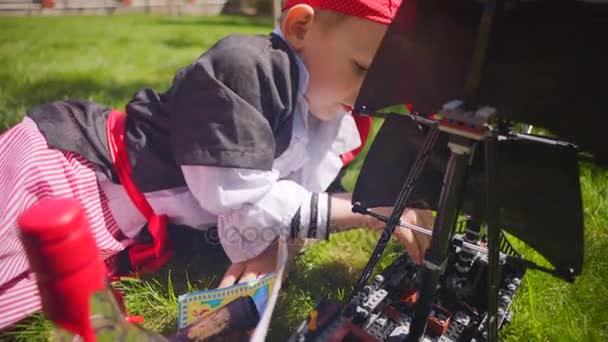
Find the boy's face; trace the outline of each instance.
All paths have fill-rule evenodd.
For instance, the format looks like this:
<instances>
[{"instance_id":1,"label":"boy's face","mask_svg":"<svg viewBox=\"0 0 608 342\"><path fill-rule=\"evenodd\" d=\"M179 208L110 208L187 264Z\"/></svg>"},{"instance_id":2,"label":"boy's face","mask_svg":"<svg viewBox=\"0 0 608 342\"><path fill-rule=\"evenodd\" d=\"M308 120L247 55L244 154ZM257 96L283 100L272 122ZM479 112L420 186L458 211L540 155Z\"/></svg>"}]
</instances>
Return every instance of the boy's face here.
<instances>
[{"instance_id":1,"label":"boy's face","mask_svg":"<svg viewBox=\"0 0 608 342\"><path fill-rule=\"evenodd\" d=\"M332 14L323 13L323 18L307 5L299 5L299 8L291 8L297 13L287 13L284 19L282 30L288 42L298 53L309 71L310 79L306 95L312 114L322 120L333 120L352 108L367 71L386 31L387 26L361 18L348 16L342 18L336 17L337 22L330 22Z\"/></svg>"}]
</instances>

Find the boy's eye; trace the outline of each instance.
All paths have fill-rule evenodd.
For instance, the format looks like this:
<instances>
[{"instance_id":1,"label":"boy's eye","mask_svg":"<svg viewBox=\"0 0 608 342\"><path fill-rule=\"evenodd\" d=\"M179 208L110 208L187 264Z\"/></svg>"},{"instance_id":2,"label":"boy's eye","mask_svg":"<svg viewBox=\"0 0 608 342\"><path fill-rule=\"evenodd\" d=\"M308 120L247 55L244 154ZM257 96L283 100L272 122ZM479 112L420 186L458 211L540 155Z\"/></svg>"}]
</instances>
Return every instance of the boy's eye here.
<instances>
[{"instance_id":1,"label":"boy's eye","mask_svg":"<svg viewBox=\"0 0 608 342\"><path fill-rule=\"evenodd\" d=\"M353 65L357 74L362 75L364 75L368 70L368 68L362 65L355 61L353 61Z\"/></svg>"}]
</instances>

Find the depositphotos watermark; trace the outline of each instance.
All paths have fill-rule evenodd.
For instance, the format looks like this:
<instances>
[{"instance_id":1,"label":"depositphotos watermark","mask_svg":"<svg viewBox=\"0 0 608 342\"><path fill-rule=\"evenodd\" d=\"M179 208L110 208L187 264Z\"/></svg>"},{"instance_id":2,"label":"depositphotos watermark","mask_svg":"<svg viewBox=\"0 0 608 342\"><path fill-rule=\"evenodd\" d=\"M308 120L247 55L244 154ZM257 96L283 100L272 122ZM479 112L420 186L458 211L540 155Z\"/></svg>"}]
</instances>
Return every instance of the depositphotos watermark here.
<instances>
[{"instance_id":1,"label":"depositphotos watermark","mask_svg":"<svg viewBox=\"0 0 608 342\"><path fill-rule=\"evenodd\" d=\"M281 233L288 236L290 230L271 227L248 227L242 228L234 227L213 228L203 231L205 241L209 244L220 244L224 246L240 246L257 243L268 244L274 242ZM361 228L356 228L340 229L333 226L329 235L329 240L336 241L340 243L344 242L348 243L357 242L368 240L372 243L377 243L381 237L389 234L385 231L380 231ZM299 238L290 238L287 242L291 245L296 245L301 244L303 239ZM393 236L390 240L389 238L388 244L400 245L402 243ZM316 240L320 242L325 240Z\"/></svg>"}]
</instances>

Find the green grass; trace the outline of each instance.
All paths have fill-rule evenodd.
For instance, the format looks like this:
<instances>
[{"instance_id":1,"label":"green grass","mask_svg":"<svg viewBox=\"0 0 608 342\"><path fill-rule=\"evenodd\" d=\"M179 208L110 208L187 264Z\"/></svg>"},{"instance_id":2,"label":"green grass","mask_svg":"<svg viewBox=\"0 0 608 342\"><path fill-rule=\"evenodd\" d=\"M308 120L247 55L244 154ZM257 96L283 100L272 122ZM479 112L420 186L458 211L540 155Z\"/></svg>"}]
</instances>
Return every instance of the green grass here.
<instances>
[{"instance_id":1,"label":"green grass","mask_svg":"<svg viewBox=\"0 0 608 342\"><path fill-rule=\"evenodd\" d=\"M51 100L66 98L86 99L121 108L141 86L163 91L169 85L176 69L189 63L220 37L230 33L267 33L271 27L269 20L228 17L170 17L135 15L137 16L0 18L0 132L19 121L27 108ZM529 272L515 303L514 321L502 332L504 341L608 341L608 173L584 164L581 173L585 209L586 243L584 272L574 284L568 284L538 272ZM282 292L269 340L282 340L303 317L322 295L342 302L348 296L374 246L378 236L368 232L353 231L312 246L298 257ZM177 311L176 296L189 291L215 287L228 262L219 246L206 244L200 239L184 233L190 251L156 274L141 281L125 281L122 285L126 291L129 312L146 316L146 326L161 333L170 334L176 325ZM51 324L37 315L0 335L0 341L37 341L46 339ZM359 157L351 166L344 179L346 188L352 188L362 161ZM401 252L401 248L393 244L387 250L380 266L385 266ZM537 260L533 252L524 248L524 252Z\"/></svg>"}]
</instances>

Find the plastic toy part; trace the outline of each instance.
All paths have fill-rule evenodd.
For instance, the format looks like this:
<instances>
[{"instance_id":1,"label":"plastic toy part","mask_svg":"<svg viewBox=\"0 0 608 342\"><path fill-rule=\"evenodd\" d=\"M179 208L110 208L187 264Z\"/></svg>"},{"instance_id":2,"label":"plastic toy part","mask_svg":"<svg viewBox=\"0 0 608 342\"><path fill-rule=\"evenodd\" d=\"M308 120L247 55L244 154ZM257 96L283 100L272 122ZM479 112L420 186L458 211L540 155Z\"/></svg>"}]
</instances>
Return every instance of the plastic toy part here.
<instances>
[{"instance_id":1,"label":"plastic toy part","mask_svg":"<svg viewBox=\"0 0 608 342\"><path fill-rule=\"evenodd\" d=\"M413 262L407 254L403 254L379 274L374 277L360 292L354 294L350 302L342 308L337 304L322 300L313 310L308 321L301 324L288 341L293 342L326 341L405 341L410 331L414 310L418 297L418 290L421 266ZM432 342L442 342L487 341L487 335L487 256L479 255L470 259L470 250L462 248L454 243L451 247L447 266L439 281L430 314L427 318L425 332L419 341ZM521 265L514 263L506 256L517 252L505 249L501 257L501 284L499 290L499 328L509 322L511 317L510 307L525 271ZM459 267L463 259L470 260L470 266L465 268ZM483 245L483 239L477 239L475 245Z\"/></svg>"}]
</instances>

